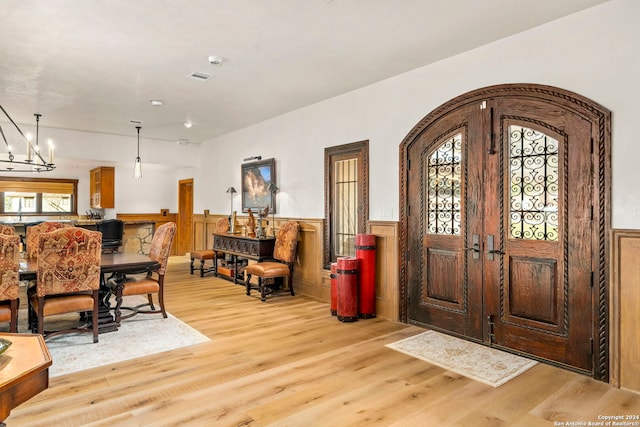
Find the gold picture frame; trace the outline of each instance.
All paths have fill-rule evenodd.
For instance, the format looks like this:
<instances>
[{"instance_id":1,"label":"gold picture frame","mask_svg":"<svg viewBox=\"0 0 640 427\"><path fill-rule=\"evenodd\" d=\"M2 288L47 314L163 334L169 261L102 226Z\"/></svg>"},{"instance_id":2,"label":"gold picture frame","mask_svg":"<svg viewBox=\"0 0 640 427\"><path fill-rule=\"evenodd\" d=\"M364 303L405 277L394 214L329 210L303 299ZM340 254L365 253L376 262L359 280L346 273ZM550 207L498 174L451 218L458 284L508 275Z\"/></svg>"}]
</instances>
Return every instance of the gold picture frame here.
<instances>
[{"instance_id":1,"label":"gold picture frame","mask_svg":"<svg viewBox=\"0 0 640 427\"><path fill-rule=\"evenodd\" d=\"M242 212L246 213L250 208L256 214L261 211L266 207L269 207L269 213L275 213L276 209L275 197L275 193L268 190L270 184L276 182L276 177L275 158L246 163L241 165L241 186Z\"/></svg>"}]
</instances>

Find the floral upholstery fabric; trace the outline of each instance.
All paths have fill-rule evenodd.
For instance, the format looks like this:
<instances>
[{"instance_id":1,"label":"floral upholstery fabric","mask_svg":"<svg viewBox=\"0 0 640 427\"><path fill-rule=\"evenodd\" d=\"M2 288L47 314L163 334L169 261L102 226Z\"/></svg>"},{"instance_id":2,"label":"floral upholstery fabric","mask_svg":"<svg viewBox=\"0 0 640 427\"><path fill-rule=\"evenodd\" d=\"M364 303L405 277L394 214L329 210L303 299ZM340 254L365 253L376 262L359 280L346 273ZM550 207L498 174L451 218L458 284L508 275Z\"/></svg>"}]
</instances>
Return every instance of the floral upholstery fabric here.
<instances>
[{"instance_id":1,"label":"floral upholstery fabric","mask_svg":"<svg viewBox=\"0 0 640 427\"><path fill-rule=\"evenodd\" d=\"M11 236L0 234L0 301L17 299L19 291L19 264L20 258L19 247L20 237L16 235Z\"/></svg>"},{"instance_id":2,"label":"floral upholstery fabric","mask_svg":"<svg viewBox=\"0 0 640 427\"><path fill-rule=\"evenodd\" d=\"M43 233L50 232L62 228L70 227L70 225L57 222L45 222L31 226L26 228L26 234L27 256L34 259L38 256L39 235Z\"/></svg>"},{"instance_id":3,"label":"floral upholstery fabric","mask_svg":"<svg viewBox=\"0 0 640 427\"><path fill-rule=\"evenodd\" d=\"M78 292L99 289L100 282L102 233L75 227L65 227L49 232L40 234L38 242L37 275L37 296L40 297L48 295Z\"/></svg>"},{"instance_id":4,"label":"floral upholstery fabric","mask_svg":"<svg viewBox=\"0 0 640 427\"><path fill-rule=\"evenodd\" d=\"M150 258L159 262L160 266L157 272L160 275L164 275L166 270L167 263L172 243L176 230L176 224L172 222L168 222L157 228L154 234L150 248L149 253Z\"/></svg>"},{"instance_id":5,"label":"floral upholstery fabric","mask_svg":"<svg viewBox=\"0 0 640 427\"><path fill-rule=\"evenodd\" d=\"M14 235L15 233L15 228L12 226L11 226L0 224L0 234L7 235Z\"/></svg>"},{"instance_id":6,"label":"floral upholstery fabric","mask_svg":"<svg viewBox=\"0 0 640 427\"><path fill-rule=\"evenodd\" d=\"M277 234L273 257L278 260L288 263L292 263L294 260L297 244L297 238L300 227L297 221L289 221L281 227Z\"/></svg>"}]
</instances>

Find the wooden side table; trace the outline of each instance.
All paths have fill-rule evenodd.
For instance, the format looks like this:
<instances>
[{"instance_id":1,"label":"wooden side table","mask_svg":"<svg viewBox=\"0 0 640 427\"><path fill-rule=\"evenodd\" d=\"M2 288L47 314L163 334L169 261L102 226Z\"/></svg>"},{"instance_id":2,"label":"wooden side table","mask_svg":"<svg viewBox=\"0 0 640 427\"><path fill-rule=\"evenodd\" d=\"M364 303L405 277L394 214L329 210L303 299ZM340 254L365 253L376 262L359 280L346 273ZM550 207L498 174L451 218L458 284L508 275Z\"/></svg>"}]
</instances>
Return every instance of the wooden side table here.
<instances>
[{"instance_id":1,"label":"wooden side table","mask_svg":"<svg viewBox=\"0 0 640 427\"><path fill-rule=\"evenodd\" d=\"M244 258L259 261L272 258L276 240L274 237L266 238L254 238L238 235L240 234L231 234L213 233L214 241L213 249L214 253L222 252L233 256L233 268L226 271L231 272L231 279L237 284L238 268L237 262L238 258ZM223 271L218 271L217 262L214 262L214 273L217 277Z\"/></svg>"},{"instance_id":2,"label":"wooden side table","mask_svg":"<svg viewBox=\"0 0 640 427\"><path fill-rule=\"evenodd\" d=\"M52 363L51 357L42 335L30 334L17 334L1 333L0 337L12 341L12 345L0 356L0 426L5 427L4 422L9 415L11 410L47 388L48 388L49 378L48 368Z\"/></svg>"}]
</instances>

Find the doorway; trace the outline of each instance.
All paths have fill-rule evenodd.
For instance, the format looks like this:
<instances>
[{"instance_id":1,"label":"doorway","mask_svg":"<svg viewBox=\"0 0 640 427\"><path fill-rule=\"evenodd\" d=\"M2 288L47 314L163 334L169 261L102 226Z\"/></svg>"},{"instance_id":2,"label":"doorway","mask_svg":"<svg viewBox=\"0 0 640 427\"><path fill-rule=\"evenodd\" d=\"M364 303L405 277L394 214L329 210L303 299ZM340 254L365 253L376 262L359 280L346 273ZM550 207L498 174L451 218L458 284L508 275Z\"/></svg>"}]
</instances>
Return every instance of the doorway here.
<instances>
[{"instance_id":1,"label":"doorway","mask_svg":"<svg viewBox=\"0 0 640 427\"><path fill-rule=\"evenodd\" d=\"M465 94L439 107L418 123L401 144L401 232L400 311L402 320L568 368L608 381L607 293L610 174L610 112L582 96L553 87L529 84L492 86Z\"/></svg>"},{"instance_id":2,"label":"doorway","mask_svg":"<svg viewBox=\"0 0 640 427\"><path fill-rule=\"evenodd\" d=\"M178 218L176 242L177 251L177 255L183 255L193 250L193 179L185 179L179 181L178 196Z\"/></svg>"}]
</instances>

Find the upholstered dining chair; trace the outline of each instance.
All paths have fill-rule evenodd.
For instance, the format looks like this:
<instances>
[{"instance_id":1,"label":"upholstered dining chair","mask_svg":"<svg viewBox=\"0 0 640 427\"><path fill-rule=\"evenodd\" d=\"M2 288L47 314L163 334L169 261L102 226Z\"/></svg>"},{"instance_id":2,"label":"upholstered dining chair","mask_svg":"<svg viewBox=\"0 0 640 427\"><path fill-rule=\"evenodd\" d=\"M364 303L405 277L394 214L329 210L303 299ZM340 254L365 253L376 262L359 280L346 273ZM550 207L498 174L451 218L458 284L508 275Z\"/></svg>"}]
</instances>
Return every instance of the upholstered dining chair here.
<instances>
[{"instance_id":1,"label":"upholstered dining chair","mask_svg":"<svg viewBox=\"0 0 640 427\"><path fill-rule=\"evenodd\" d=\"M0 225L0 234L7 235L14 235L15 233L15 228L12 226L1 224Z\"/></svg>"},{"instance_id":2,"label":"upholstered dining chair","mask_svg":"<svg viewBox=\"0 0 640 427\"><path fill-rule=\"evenodd\" d=\"M96 223L97 231L101 232L103 236L102 243L103 252L117 252L122 245L123 241L124 223L121 219L108 219Z\"/></svg>"},{"instance_id":3,"label":"upholstered dining chair","mask_svg":"<svg viewBox=\"0 0 640 427\"><path fill-rule=\"evenodd\" d=\"M164 279L171 247L176 231L176 224L171 221L162 225L155 230L150 247L149 253L148 257L156 261L161 265L156 272L150 272L141 278L128 278L119 282L111 287L111 292L115 294L116 298L116 305L114 310L115 318L115 323L119 326L122 319L128 318L140 313L150 314L153 313L161 313L164 318L167 318L164 301ZM147 302L134 307L122 307L123 297L134 295L147 295ZM158 304L157 310L153 301L153 294L157 294ZM122 316L122 308L132 312ZM142 309L147 306L150 308Z\"/></svg>"},{"instance_id":4,"label":"upholstered dining chair","mask_svg":"<svg viewBox=\"0 0 640 427\"><path fill-rule=\"evenodd\" d=\"M211 249L202 249L193 251L190 254L190 274L193 274L195 268L194 263L197 258L200 262L199 267L200 273L200 277L204 277L204 274L215 270L215 264L205 269L205 262L208 260L212 260L214 264L216 263L218 258L222 258L226 255L222 252L216 253ZM229 229L229 219L225 217L217 220L215 225L214 232L217 233L226 233Z\"/></svg>"},{"instance_id":5,"label":"upholstered dining chair","mask_svg":"<svg viewBox=\"0 0 640 427\"><path fill-rule=\"evenodd\" d=\"M276 237L273 256L273 261L260 262L248 265L245 269L246 280L245 284L246 288L246 294L250 295L251 289L259 289L262 301L266 301L266 295L272 292L272 289L267 286L267 281L275 281L276 278L287 278L288 285L291 296L295 295L293 284L293 272L296 255L298 235L300 227L299 223L295 221L289 221L280 228ZM253 287L250 282L252 276L257 276L258 280L258 284L257 288Z\"/></svg>"},{"instance_id":6,"label":"upholstered dining chair","mask_svg":"<svg viewBox=\"0 0 640 427\"><path fill-rule=\"evenodd\" d=\"M98 342L98 310L101 267L101 249L102 233L77 227L65 227L49 232L40 234L38 242L37 269L37 282L35 292L30 292L29 300L37 325L36 332L44 335L45 339L55 335L72 332L93 332L93 343ZM92 312L91 326L83 325L55 331L44 331L44 317L74 312L83 313Z\"/></svg>"},{"instance_id":7,"label":"upholstered dining chair","mask_svg":"<svg viewBox=\"0 0 640 427\"><path fill-rule=\"evenodd\" d=\"M10 322L10 333L17 333L19 301L19 267L20 255L19 248L20 238L16 235L11 235L0 234L0 323Z\"/></svg>"},{"instance_id":8,"label":"upholstered dining chair","mask_svg":"<svg viewBox=\"0 0 640 427\"><path fill-rule=\"evenodd\" d=\"M38 252L39 238L40 234L63 228L70 227L70 224L57 222L42 222L37 224L28 226L26 228L26 233L27 257L34 259L37 259Z\"/></svg>"}]
</instances>

